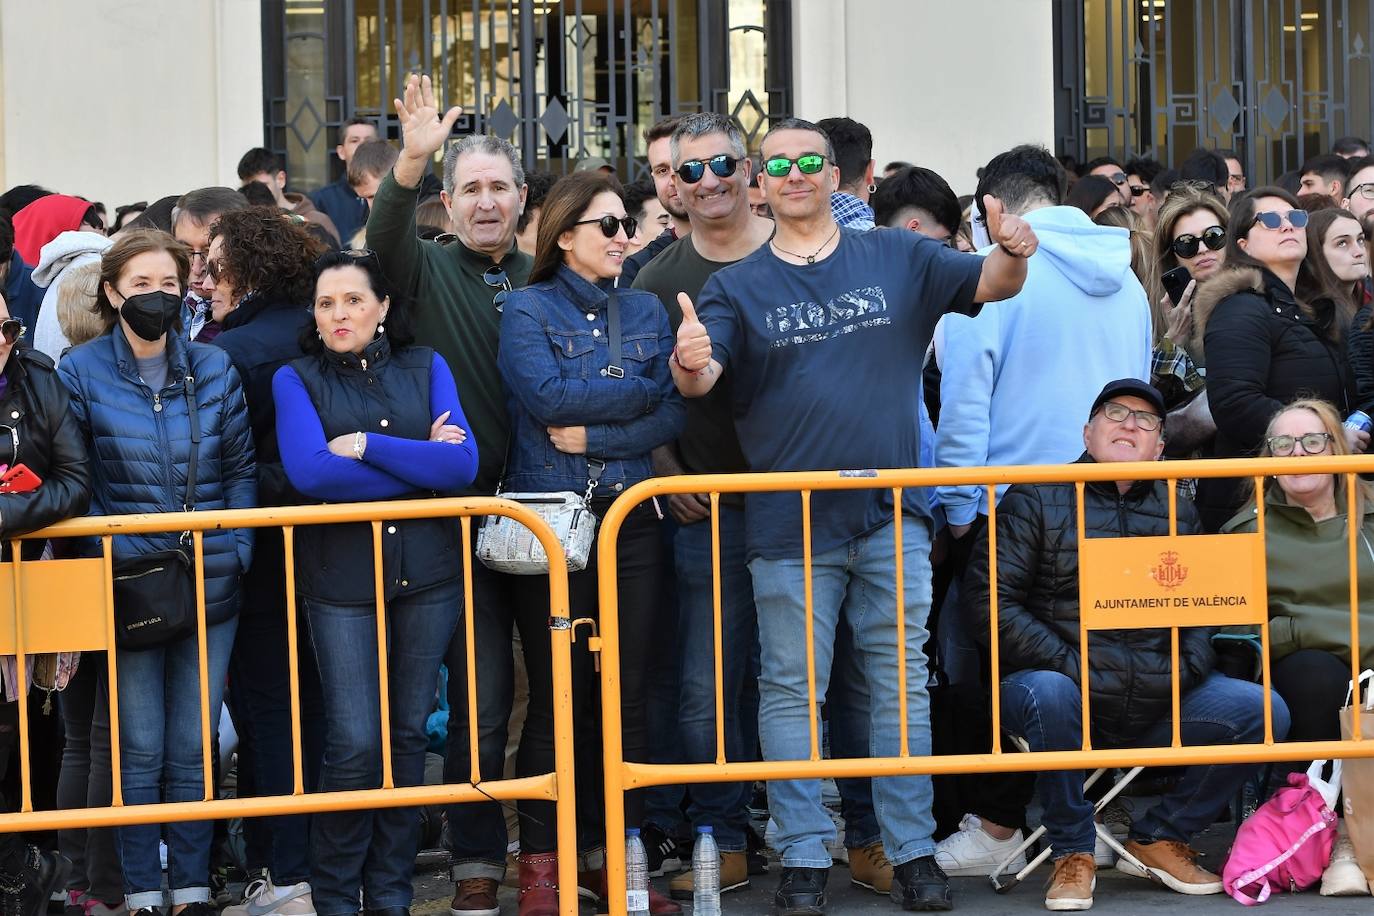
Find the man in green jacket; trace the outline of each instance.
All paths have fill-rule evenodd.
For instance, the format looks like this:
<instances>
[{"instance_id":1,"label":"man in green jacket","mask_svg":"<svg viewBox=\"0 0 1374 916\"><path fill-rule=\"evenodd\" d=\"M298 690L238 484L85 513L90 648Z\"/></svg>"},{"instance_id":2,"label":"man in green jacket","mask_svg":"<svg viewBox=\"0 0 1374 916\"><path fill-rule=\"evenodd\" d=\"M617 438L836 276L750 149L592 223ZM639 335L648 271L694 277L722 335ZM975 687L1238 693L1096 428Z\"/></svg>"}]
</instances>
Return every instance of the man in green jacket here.
<instances>
[{"instance_id":1,"label":"man in green jacket","mask_svg":"<svg viewBox=\"0 0 1374 916\"><path fill-rule=\"evenodd\" d=\"M452 108L440 119L429 77L410 76L402 99L394 102L403 132L403 147L393 171L378 188L367 224L367 244L378 254L384 274L412 304L417 342L435 348L453 369L464 410L478 443L480 467L470 495L491 495L497 490L506 452L510 425L496 357L504 291L525 286L533 259L517 249L513 240L527 190L519 155L509 143L495 136L467 135L450 145L444 157L442 201L449 212L456 242L421 241L416 235L415 216L419 185L434 156L445 144L462 109ZM470 561L474 592L475 658L481 659L478 674L479 763L483 780L502 778L513 689L512 623L514 607L509 578ZM451 907L455 916L497 916L496 893L505 871L507 836L505 818L498 803L450 805L448 815L455 893ZM445 762L445 782L460 783L470 780L465 625L460 621L448 651L449 742ZM548 633L527 635L525 642L536 651L548 645Z\"/></svg>"}]
</instances>

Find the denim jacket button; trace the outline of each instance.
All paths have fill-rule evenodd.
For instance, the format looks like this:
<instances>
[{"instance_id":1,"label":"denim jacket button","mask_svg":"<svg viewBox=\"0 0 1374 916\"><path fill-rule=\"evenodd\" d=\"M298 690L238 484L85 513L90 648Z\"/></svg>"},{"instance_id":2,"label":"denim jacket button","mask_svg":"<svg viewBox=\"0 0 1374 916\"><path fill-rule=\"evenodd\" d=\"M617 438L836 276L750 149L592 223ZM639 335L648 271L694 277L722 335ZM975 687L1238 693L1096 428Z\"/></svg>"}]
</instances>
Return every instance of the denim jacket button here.
<instances>
[{"instance_id":1,"label":"denim jacket button","mask_svg":"<svg viewBox=\"0 0 1374 916\"><path fill-rule=\"evenodd\" d=\"M588 312L585 317L589 321L594 321L596 317L595 313Z\"/></svg>"},{"instance_id":2,"label":"denim jacket button","mask_svg":"<svg viewBox=\"0 0 1374 916\"><path fill-rule=\"evenodd\" d=\"M600 337L600 333L599 329L593 329L592 333L594 337Z\"/></svg>"},{"instance_id":3,"label":"denim jacket button","mask_svg":"<svg viewBox=\"0 0 1374 916\"><path fill-rule=\"evenodd\" d=\"M614 490L618 492L624 489L623 483L616 483L613 487Z\"/></svg>"},{"instance_id":4,"label":"denim jacket button","mask_svg":"<svg viewBox=\"0 0 1374 916\"><path fill-rule=\"evenodd\" d=\"M603 368L599 370L599 374L603 377L604 377L608 376L607 369Z\"/></svg>"},{"instance_id":5,"label":"denim jacket button","mask_svg":"<svg viewBox=\"0 0 1374 916\"><path fill-rule=\"evenodd\" d=\"M387 533L393 535L397 532L395 526L388 526Z\"/></svg>"}]
</instances>

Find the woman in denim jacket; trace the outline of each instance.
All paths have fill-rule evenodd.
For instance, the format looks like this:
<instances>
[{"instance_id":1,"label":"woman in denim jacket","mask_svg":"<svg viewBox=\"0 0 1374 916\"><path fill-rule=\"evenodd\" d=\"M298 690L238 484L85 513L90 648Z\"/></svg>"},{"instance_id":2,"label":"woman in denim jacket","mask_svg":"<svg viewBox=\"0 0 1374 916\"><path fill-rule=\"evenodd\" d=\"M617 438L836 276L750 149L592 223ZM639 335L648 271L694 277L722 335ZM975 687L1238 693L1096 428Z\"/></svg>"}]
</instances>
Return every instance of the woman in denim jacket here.
<instances>
[{"instance_id":1,"label":"woman in denim jacket","mask_svg":"<svg viewBox=\"0 0 1374 916\"><path fill-rule=\"evenodd\" d=\"M671 380L668 362L674 343L666 313L658 298L646 291L613 288L635 227L613 182L601 173L579 173L559 181L544 201L529 286L510 295L504 303L498 363L510 400L512 431L503 490L585 493L594 477L591 506L599 519L618 493L651 475L650 453L679 434L686 409ZM528 576L520 582L516 620L521 632L529 679L529 710L517 762L518 775L544 774L553 768L552 685L547 581ZM619 620L622 645L649 646L656 620L659 564L659 520L652 502L637 507L624 522L618 544ZM576 643L573 655L574 710L585 716L576 722L581 852L601 846L605 826L598 822L601 750L593 703L596 676L584 641ZM555 915L557 867L554 804L521 800L520 916ZM622 657L622 719L626 760L647 761L646 684L650 654L635 650ZM597 616L596 552L585 570L569 575L570 605L576 616ZM619 369L612 366L608 309L612 293L616 296L621 336ZM643 815L639 792L627 795L626 824L639 825ZM680 912L676 904L655 894L653 913ZM587 876L588 888L604 894L604 872Z\"/></svg>"}]
</instances>

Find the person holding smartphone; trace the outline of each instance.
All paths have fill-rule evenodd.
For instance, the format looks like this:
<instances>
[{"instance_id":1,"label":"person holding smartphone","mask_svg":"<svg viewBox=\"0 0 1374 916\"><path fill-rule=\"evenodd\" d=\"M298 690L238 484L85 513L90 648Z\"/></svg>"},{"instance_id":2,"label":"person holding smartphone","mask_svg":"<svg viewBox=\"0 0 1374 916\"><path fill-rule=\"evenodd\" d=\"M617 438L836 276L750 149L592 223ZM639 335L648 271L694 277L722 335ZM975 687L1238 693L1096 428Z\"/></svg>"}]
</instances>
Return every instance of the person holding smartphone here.
<instances>
[{"instance_id":1,"label":"person holding smartphone","mask_svg":"<svg viewBox=\"0 0 1374 916\"><path fill-rule=\"evenodd\" d=\"M1249 457L1260 453L1271 417L1294 398L1315 396L1333 404L1344 418L1357 408L1355 381L1344 354L1344 339L1349 330L1338 308L1329 298L1307 302L1296 293L1299 271L1307 252L1306 227L1310 216L1286 190L1263 186L1236 199L1231 206L1232 223L1226 250L1227 268L1204 284L1196 302L1194 339L1204 342L1210 406L1217 428L1214 457ZM1246 496L1242 479L1214 478L1200 481L1197 501L1205 529L1215 532L1239 509ZM1369 433L1346 428L1345 433L1352 451L1361 452L1368 447Z\"/></svg>"},{"instance_id":2,"label":"person holding smartphone","mask_svg":"<svg viewBox=\"0 0 1374 916\"><path fill-rule=\"evenodd\" d=\"M0 290L0 464L7 466L7 476L16 469L35 486L25 489L0 485L0 560L11 561L12 537L85 513L90 500L90 472L80 430L69 408L69 397L48 357L20 343L27 329L19 318L11 316L5 296ZM0 908L24 916L36 916L43 911L53 890L60 889L71 863L59 854L26 843L21 833L0 833ZM0 778L4 773L18 739L18 706L10 683L0 705ZM42 540L23 542L23 558L36 559L43 552ZM15 811L13 803L0 794L0 810ZM59 669L60 687L72 672Z\"/></svg>"}]
</instances>

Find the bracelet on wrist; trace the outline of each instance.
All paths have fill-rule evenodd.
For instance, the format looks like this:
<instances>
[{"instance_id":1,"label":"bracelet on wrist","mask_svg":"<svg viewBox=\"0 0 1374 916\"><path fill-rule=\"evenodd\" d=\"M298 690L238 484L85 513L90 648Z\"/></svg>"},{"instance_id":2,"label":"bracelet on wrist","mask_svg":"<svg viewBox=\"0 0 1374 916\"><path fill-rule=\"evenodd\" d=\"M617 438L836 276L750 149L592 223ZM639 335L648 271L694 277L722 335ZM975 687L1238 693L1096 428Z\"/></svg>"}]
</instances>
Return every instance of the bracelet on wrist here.
<instances>
[{"instance_id":1,"label":"bracelet on wrist","mask_svg":"<svg viewBox=\"0 0 1374 916\"><path fill-rule=\"evenodd\" d=\"M366 446L365 432L359 431L355 433L353 445L353 451L356 459L362 462Z\"/></svg>"}]
</instances>

